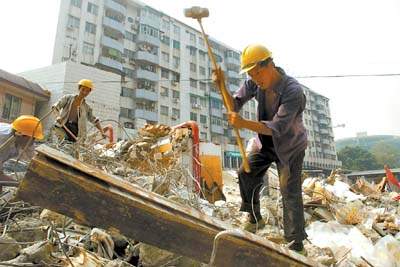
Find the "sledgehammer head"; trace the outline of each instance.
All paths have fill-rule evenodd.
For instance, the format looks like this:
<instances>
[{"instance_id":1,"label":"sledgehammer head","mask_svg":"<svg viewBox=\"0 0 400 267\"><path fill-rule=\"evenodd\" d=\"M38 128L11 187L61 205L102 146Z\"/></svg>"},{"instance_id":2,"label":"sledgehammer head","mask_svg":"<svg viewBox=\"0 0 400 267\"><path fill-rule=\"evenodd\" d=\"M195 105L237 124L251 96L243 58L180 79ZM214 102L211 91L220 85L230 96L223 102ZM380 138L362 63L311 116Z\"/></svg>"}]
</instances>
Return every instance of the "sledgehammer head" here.
<instances>
[{"instance_id":1,"label":"sledgehammer head","mask_svg":"<svg viewBox=\"0 0 400 267\"><path fill-rule=\"evenodd\" d=\"M209 10L206 8L202 8L198 6L193 6L193 7L185 9L184 8L184 13L185 17L193 18L196 19L200 19L204 17L208 17L209 15Z\"/></svg>"}]
</instances>

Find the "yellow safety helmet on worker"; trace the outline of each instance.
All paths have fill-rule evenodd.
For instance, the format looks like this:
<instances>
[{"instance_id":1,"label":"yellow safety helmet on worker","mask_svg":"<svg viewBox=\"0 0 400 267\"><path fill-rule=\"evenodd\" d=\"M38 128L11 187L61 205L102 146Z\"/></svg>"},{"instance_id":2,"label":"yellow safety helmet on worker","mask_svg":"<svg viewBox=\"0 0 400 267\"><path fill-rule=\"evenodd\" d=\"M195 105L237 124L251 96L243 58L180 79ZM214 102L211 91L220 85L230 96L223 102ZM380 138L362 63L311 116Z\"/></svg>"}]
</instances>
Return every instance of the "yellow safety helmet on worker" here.
<instances>
[{"instance_id":1,"label":"yellow safety helmet on worker","mask_svg":"<svg viewBox=\"0 0 400 267\"><path fill-rule=\"evenodd\" d=\"M94 86L92 81L88 79L81 79L78 83L79 87L82 86L86 87L92 90L94 89Z\"/></svg>"},{"instance_id":2,"label":"yellow safety helmet on worker","mask_svg":"<svg viewBox=\"0 0 400 267\"><path fill-rule=\"evenodd\" d=\"M15 130L17 134L22 135L33 137L36 139L40 140L44 137L43 133L43 129L42 125L40 121L37 117L29 115L23 115L21 116L20 116L12 122L11 127Z\"/></svg>"},{"instance_id":3,"label":"yellow safety helmet on worker","mask_svg":"<svg viewBox=\"0 0 400 267\"><path fill-rule=\"evenodd\" d=\"M272 54L265 46L258 44L251 44L246 47L243 51L241 55L241 69L240 73L246 73L252 69L257 66L257 64L268 59L269 58L271 58Z\"/></svg>"}]
</instances>

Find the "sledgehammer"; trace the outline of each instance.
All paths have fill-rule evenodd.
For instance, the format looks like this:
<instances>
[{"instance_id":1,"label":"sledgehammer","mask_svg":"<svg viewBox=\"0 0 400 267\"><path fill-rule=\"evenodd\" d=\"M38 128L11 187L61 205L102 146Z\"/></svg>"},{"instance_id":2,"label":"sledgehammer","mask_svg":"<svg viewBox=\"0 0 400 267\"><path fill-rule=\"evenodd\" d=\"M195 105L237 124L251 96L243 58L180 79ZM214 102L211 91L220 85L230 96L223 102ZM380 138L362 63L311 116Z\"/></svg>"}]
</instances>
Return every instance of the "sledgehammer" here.
<instances>
[{"instance_id":1,"label":"sledgehammer","mask_svg":"<svg viewBox=\"0 0 400 267\"><path fill-rule=\"evenodd\" d=\"M184 15L187 17L192 18L197 20L200 26L203 38L205 41L208 50L208 54L215 72L219 73L219 77L218 81L215 81L216 85L219 89L221 93L224 105L229 113L230 112L234 111L234 106L232 101L232 97L226 87L225 82L224 74L219 65L218 66L207 37L204 31L201 19L209 16L209 10L206 8L202 8L198 6L194 6L190 8L184 9ZM246 173L250 172L250 169L245 151L239 131L237 128L233 128L236 136L237 142L243 161L243 167Z\"/></svg>"}]
</instances>

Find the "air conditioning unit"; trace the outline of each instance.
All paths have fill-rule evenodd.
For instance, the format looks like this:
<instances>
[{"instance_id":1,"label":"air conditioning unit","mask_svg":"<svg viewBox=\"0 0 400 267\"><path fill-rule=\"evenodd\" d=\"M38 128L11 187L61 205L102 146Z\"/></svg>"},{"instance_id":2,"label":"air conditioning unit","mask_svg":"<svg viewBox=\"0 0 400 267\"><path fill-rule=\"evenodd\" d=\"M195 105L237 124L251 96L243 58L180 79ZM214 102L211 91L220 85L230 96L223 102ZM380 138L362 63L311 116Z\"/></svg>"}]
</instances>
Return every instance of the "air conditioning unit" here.
<instances>
[{"instance_id":1,"label":"air conditioning unit","mask_svg":"<svg viewBox=\"0 0 400 267\"><path fill-rule=\"evenodd\" d=\"M171 118L173 120L177 120L177 116L176 115L172 115Z\"/></svg>"},{"instance_id":2,"label":"air conditioning unit","mask_svg":"<svg viewBox=\"0 0 400 267\"><path fill-rule=\"evenodd\" d=\"M202 124L202 125L206 130L208 128L207 124Z\"/></svg>"},{"instance_id":3,"label":"air conditioning unit","mask_svg":"<svg viewBox=\"0 0 400 267\"><path fill-rule=\"evenodd\" d=\"M179 101L179 99L177 98L173 98L173 102L176 103L180 102Z\"/></svg>"},{"instance_id":4,"label":"air conditioning unit","mask_svg":"<svg viewBox=\"0 0 400 267\"><path fill-rule=\"evenodd\" d=\"M174 86L178 85L177 84L177 82L175 80L171 80L171 84Z\"/></svg>"}]
</instances>

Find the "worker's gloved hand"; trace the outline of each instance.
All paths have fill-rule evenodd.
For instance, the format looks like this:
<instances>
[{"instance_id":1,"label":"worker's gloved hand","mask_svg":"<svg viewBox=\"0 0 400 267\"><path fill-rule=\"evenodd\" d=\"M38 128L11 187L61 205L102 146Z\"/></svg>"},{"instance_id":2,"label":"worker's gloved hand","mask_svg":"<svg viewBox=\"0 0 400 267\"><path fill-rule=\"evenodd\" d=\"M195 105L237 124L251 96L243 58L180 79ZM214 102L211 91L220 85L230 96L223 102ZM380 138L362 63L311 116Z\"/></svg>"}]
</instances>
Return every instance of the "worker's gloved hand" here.
<instances>
[{"instance_id":1,"label":"worker's gloved hand","mask_svg":"<svg viewBox=\"0 0 400 267\"><path fill-rule=\"evenodd\" d=\"M244 127L244 120L240 115L239 113L233 112L228 112L228 120L229 124L233 126L234 128L238 128L239 129Z\"/></svg>"}]
</instances>

